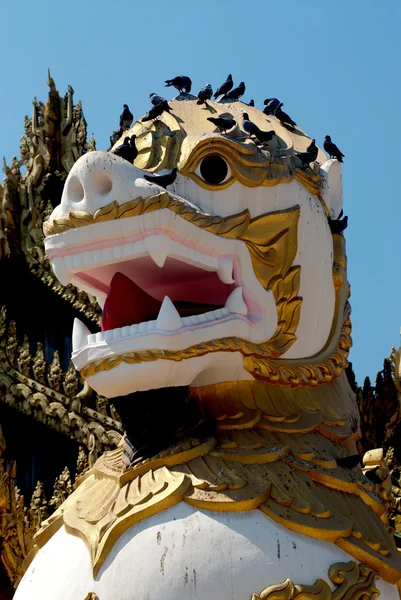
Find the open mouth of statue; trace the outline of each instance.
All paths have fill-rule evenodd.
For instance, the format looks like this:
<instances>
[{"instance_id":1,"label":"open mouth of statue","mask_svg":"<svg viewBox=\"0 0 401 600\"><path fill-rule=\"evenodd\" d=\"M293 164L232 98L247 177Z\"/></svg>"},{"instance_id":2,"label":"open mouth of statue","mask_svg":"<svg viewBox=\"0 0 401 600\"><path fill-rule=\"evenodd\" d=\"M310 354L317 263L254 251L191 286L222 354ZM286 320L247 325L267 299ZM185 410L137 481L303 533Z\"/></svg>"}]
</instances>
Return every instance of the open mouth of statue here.
<instances>
[{"instance_id":1,"label":"open mouth of statue","mask_svg":"<svg viewBox=\"0 0 401 600\"><path fill-rule=\"evenodd\" d=\"M187 238L176 236L171 240L166 230L159 228L157 234L148 234L143 231L133 239L131 232L129 238L111 236L100 243L92 239L73 247L63 243L49 250L53 266L58 276L97 297L103 309L100 333L92 333L77 319L74 325L73 339L74 353L83 347L105 343L110 344L122 340L158 334L164 337L212 327L235 319L240 320L249 327L260 323L261 309L253 293L243 285L239 258L231 252L212 251ZM227 334L222 331L219 337Z\"/></svg>"},{"instance_id":2,"label":"open mouth of statue","mask_svg":"<svg viewBox=\"0 0 401 600\"><path fill-rule=\"evenodd\" d=\"M277 309L272 291L264 291L254 274L248 249L242 241L222 238L178 218L170 210L162 210L140 216L102 222L46 237L46 249L57 277L63 285L71 284L97 298L103 311L100 330L93 334L79 319L75 319L72 338L74 363L77 368L107 357L150 350L166 351L190 347L219 339L228 340L232 335L258 342L265 340L274 332L277 322Z\"/></svg>"},{"instance_id":3,"label":"open mouth of statue","mask_svg":"<svg viewBox=\"0 0 401 600\"><path fill-rule=\"evenodd\" d=\"M243 296L243 288L237 285L232 277L233 263L229 260L221 261L219 271L206 270L175 258L168 257L162 268L156 265L150 255L130 260L110 264L76 273L75 278L106 294L102 316L101 333L88 336L88 342L103 341L155 331L166 332L173 332L189 326L207 325L234 314L248 316L248 308ZM227 282L222 281L220 277L224 278Z\"/></svg>"},{"instance_id":4,"label":"open mouth of statue","mask_svg":"<svg viewBox=\"0 0 401 600\"><path fill-rule=\"evenodd\" d=\"M188 325L192 325L228 315L230 307L236 312L243 314L248 312L242 296L242 288L222 282L216 272L208 271L169 257L161 269L148 257L143 257L113 265L113 264L83 273L78 273L77 276L107 293L103 309L101 328L103 332L131 326L131 334L145 330L145 324L155 321L156 328L166 331L172 331Z\"/></svg>"}]
</instances>

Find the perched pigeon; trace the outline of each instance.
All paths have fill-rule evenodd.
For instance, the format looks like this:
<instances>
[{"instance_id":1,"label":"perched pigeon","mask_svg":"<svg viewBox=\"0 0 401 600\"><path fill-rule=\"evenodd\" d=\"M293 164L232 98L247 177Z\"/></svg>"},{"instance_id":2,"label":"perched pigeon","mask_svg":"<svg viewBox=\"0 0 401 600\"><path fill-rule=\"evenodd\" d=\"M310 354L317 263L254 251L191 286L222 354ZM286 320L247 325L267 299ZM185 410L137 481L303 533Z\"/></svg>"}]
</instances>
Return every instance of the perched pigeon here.
<instances>
[{"instance_id":1,"label":"perched pigeon","mask_svg":"<svg viewBox=\"0 0 401 600\"><path fill-rule=\"evenodd\" d=\"M380 466L378 466L373 469L368 470L364 473L367 478L373 483L376 485L380 485L382 483L382 479L379 474L380 468Z\"/></svg>"},{"instance_id":2,"label":"perched pigeon","mask_svg":"<svg viewBox=\"0 0 401 600\"><path fill-rule=\"evenodd\" d=\"M283 111L282 110L283 103L279 103L279 105L276 110L275 109L274 116L284 125L290 125L291 127L295 127L296 123L292 120L288 114Z\"/></svg>"},{"instance_id":3,"label":"perched pigeon","mask_svg":"<svg viewBox=\"0 0 401 600\"><path fill-rule=\"evenodd\" d=\"M243 121L242 126L245 132L249 134L250 136L254 135L257 140L262 143L270 141L276 134L274 130L268 131L262 131L256 124L249 120L248 113L243 113Z\"/></svg>"},{"instance_id":4,"label":"perched pigeon","mask_svg":"<svg viewBox=\"0 0 401 600\"><path fill-rule=\"evenodd\" d=\"M300 152L295 155L301 160L302 164L302 168L303 168L307 166L312 162L316 161L318 154L318 148L315 143L315 139L314 138L307 148L305 152Z\"/></svg>"},{"instance_id":5,"label":"perched pigeon","mask_svg":"<svg viewBox=\"0 0 401 600\"><path fill-rule=\"evenodd\" d=\"M276 109L280 106L280 101L276 98L268 98L264 100L264 103L265 107L263 111L266 115L270 115L275 113Z\"/></svg>"},{"instance_id":6,"label":"perched pigeon","mask_svg":"<svg viewBox=\"0 0 401 600\"><path fill-rule=\"evenodd\" d=\"M231 129L236 125L236 121L233 119L221 117L209 117L207 120L211 122L222 131L225 133L227 130Z\"/></svg>"},{"instance_id":7,"label":"perched pigeon","mask_svg":"<svg viewBox=\"0 0 401 600\"><path fill-rule=\"evenodd\" d=\"M343 457L339 457L335 459L338 466L344 468L352 469L359 465L361 463L362 465L362 459L360 455L358 454L354 454L349 456Z\"/></svg>"},{"instance_id":8,"label":"perched pigeon","mask_svg":"<svg viewBox=\"0 0 401 600\"><path fill-rule=\"evenodd\" d=\"M136 135L132 135L131 140L128 136L124 138L124 142L116 148L112 153L120 157L132 164L138 154L138 151L135 144Z\"/></svg>"},{"instance_id":9,"label":"perched pigeon","mask_svg":"<svg viewBox=\"0 0 401 600\"><path fill-rule=\"evenodd\" d=\"M213 91L210 83L206 85L199 91L198 96L197 104L200 105L204 103L206 104L206 101L211 99L212 97Z\"/></svg>"},{"instance_id":10,"label":"perched pigeon","mask_svg":"<svg viewBox=\"0 0 401 600\"><path fill-rule=\"evenodd\" d=\"M152 105L155 106L165 101L165 98L158 95L154 93L151 93L149 96L150 100Z\"/></svg>"},{"instance_id":11,"label":"perched pigeon","mask_svg":"<svg viewBox=\"0 0 401 600\"><path fill-rule=\"evenodd\" d=\"M302 163L302 168L308 167L310 163L315 161L314 155L312 152L306 151L307 152L303 152L295 153L295 155Z\"/></svg>"},{"instance_id":12,"label":"perched pigeon","mask_svg":"<svg viewBox=\"0 0 401 600\"><path fill-rule=\"evenodd\" d=\"M144 175L144 178L151 183L155 184L165 189L168 186L173 184L176 178L178 169L174 168L171 172L165 175Z\"/></svg>"},{"instance_id":13,"label":"perched pigeon","mask_svg":"<svg viewBox=\"0 0 401 600\"><path fill-rule=\"evenodd\" d=\"M328 221L328 223L332 234L338 234L342 235L348 225L348 216L344 216L341 220L340 215L339 218L332 220L329 216ZM341 215L342 213L339 214Z\"/></svg>"},{"instance_id":14,"label":"perched pigeon","mask_svg":"<svg viewBox=\"0 0 401 600\"><path fill-rule=\"evenodd\" d=\"M244 95L245 91L245 83L241 82L237 87L232 89L229 93L225 95L226 100L231 100L235 101L239 99L240 97Z\"/></svg>"},{"instance_id":15,"label":"perched pigeon","mask_svg":"<svg viewBox=\"0 0 401 600\"><path fill-rule=\"evenodd\" d=\"M254 99L251 99L248 104L248 106L253 107L255 106Z\"/></svg>"},{"instance_id":16,"label":"perched pigeon","mask_svg":"<svg viewBox=\"0 0 401 600\"><path fill-rule=\"evenodd\" d=\"M226 80L216 91L214 95L214 98L216 98L220 96L220 95L224 95L226 94L232 89L233 85L232 75L230 74L229 74Z\"/></svg>"},{"instance_id":17,"label":"perched pigeon","mask_svg":"<svg viewBox=\"0 0 401 600\"><path fill-rule=\"evenodd\" d=\"M345 156L331 140L331 137L327 135L325 138L324 145L324 150L329 154L330 158L331 158L335 157L339 162L343 162L342 158Z\"/></svg>"},{"instance_id":18,"label":"perched pigeon","mask_svg":"<svg viewBox=\"0 0 401 600\"><path fill-rule=\"evenodd\" d=\"M121 115L120 116L120 129L123 130L127 130L131 127L134 118L132 113L131 113L127 104L123 104L123 111Z\"/></svg>"},{"instance_id":19,"label":"perched pigeon","mask_svg":"<svg viewBox=\"0 0 401 600\"><path fill-rule=\"evenodd\" d=\"M144 122L157 119L164 111L170 112L172 110L165 99L164 101L158 104L157 104L151 109L148 112L141 120Z\"/></svg>"},{"instance_id":20,"label":"perched pigeon","mask_svg":"<svg viewBox=\"0 0 401 600\"><path fill-rule=\"evenodd\" d=\"M184 89L184 92L189 94L191 90L192 84L192 82L190 78L186 76L176 76L176 77L170 80L166 80L165 83L165 87L174 86L181 94Z\"/></svg>"},{"instance_id":21,"label":"perched pigeon","mask_svg":"<svg viewBox=\"0 0 401 600\"><path fill-rule=\"evenodd\" d=\"M305 150L313 155L313 160L310 162L316 161L318 154L318 148L316 145L315 140L314 138L307 148L307 150Z\"/></svg>"}]
</instances>

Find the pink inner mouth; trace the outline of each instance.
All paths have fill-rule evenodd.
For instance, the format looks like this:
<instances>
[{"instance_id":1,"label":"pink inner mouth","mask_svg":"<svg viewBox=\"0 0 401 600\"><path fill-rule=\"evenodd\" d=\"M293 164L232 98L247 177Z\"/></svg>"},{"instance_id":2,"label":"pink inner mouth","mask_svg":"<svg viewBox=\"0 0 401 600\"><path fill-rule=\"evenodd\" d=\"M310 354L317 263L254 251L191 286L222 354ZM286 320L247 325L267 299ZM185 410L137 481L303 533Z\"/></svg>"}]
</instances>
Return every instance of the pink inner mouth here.
<instances>
[{"instance_id":1,"label":"pink inner mouth","mask_svg":"<svg viewBox=\"0 0 401 600\"><path fill-rule=\"evenodd\" d=\"M108 330L156 319L165 295L170 298L181 317L196 315L222 308L236 284L224 284L219 278L216 272L207 271L169 257L162 268L159 268L150 257L143 257L118 263L118 272L116 273L117 264L111 264L84 272L76 273L78 277L107 294L102 317L102 331Z\"/></svg>"}]
</instances>

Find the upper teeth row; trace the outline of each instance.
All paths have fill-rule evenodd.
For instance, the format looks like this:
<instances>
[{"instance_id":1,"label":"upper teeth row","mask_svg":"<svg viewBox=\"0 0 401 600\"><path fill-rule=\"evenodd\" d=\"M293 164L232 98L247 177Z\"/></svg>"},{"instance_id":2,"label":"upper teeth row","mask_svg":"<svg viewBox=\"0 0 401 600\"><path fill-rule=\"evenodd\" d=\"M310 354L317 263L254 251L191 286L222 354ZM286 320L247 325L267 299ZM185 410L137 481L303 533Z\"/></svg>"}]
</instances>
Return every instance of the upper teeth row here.
<instances>
[{"instance_id":1,"label":"upper teeth row","mask_svg":"<svg viewBox=\"0 0 401 600\"><path fill-rule=\"evenodd\" d=\"M53 257L52 263L55 274L63 285L68 285L73 277L73 271L78 270L83 267L92 267L96 264L97 266L112 261L149 255L159 267L163 267L168 255L180 259L185 258L185 262L198 266L206 270L216 271L222 282L228 284L235 283L232 276L233 268L232 260L228 258L220 259L216 257L207 255L183 245L166 235L159 234L150 236L135 242L102 249L84 252L63 257Z\"/></svg>"},{"instance_id":2,"label":"upper teeth row","mask_svg":"<svg viewBox=\"0 0 401 600\"><path fill-rule=\"evenodd\" d=\"M88 344L111 341L144 333L148 333L156 330L160 331L174 331L186 326L210 322L223 318L230 314L241 314L246 315L248 311L246 303L244 301L241 287L236 287L227 300L224 308L197 315L182 318L177 311L174 305L168 296L165 297L156 320L141 323L94 334L91 334L88 328L79 320L75 318L73 332L73 350L74 352Z\"/></svg>"}]
</instances>

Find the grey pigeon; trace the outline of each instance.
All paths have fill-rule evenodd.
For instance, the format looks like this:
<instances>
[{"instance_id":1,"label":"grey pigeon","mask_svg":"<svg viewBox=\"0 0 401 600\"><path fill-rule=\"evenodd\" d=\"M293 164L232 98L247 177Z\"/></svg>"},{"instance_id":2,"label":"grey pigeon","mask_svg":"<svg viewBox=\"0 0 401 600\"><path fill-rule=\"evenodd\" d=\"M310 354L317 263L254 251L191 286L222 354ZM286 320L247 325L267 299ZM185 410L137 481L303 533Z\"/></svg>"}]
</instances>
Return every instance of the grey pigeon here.
<instances>
[{"instance_id":1,"label":"grey pigeon","mask_svg":"<svg viewBox=\"0 0 401 600\"><path fill-rule=\"evenodd\" d=\"M206 85L199 91L198 96L197 104L200 105L204 103L206 104L206 101L211 99L212 97L213 91L210 83Z\"/></svg>"},{"instance_id":2,"label":"grey pigeon","mask_svg":"<svg viewBox=\"0 0 401 600\"><path fill-rule=\"evenodd\" d=\"M151 109L148 112L141 120L144 122L157 119L164 111L170 112L172 110L165 99L164 101L156 105Z\"/></svg>"},{"instance_id":3,"label":"grey pigeon","mask_svg":"<svg viewBox=\"0 0 401 600\"><path fill-rule=\"evenodd\" d=\"M226 80L216 91L214 95L214 98L216 98L220 96L220 95L224 95L228 93L232 88L233 86L233 81L232 76L233 75L229 74Z\"/></svg>"},{"instance_id":4,"label":"grey pigeon","mask_svg":"<svg viewBox=\"0 0 401 600\"><path fill-rule=\"evenodd\" d=\"M186 76L177 76L172 79L168 80L165 81L165 87L174 86L181 94L184 90L184 92L189 94L191 90L192 84L192 82L190 78Z\"/></svg>"},{"instance_id":5,"label":"grey pigeon","mask_svg":"<svg viewBox=\"0 0 401 600\"><path fill-rule=\"evenodd\" d=\"M165 175L144 175L144 178L151 183L153 183L165 189L169 185L173 184L176 178L178 169L174 168L171 172Z\"/></svg>"},{"instance_id":6,"label":"grey pigeon","mask_svg":"<svg viewBox=\"0 0 401 600\"><path fill-rule=\"evenodd\" d=\"M324 150L329 154L330 158L331 158L335 157L338 161L342 163L343 162L342 158L345 156L339 149L331 140L331 137L327 135L325 138L324 146Z\"/></svg>"},{"instance_id":7,"label":"grey pigeon","mask_svg":"<svg viewBox=\"0 0 401 600\"><path fill-rule=\"evenodd\" d=\"M222 131L225 133L227 130L231 129L236 125L236 121L233 119L221 117L209 117L207 120L211 122L216 126Z\"/></svg>"},{"instance_id":8,"label":"grey pigeon","mask_svg":"<svg viewBox=\"0 0 401 600\"><path fill-rule=\"evenodd\" d=\"M256 139L262 143L270 141L276 134L274 130L267 131L263 131L253 122L249 118L248 113L243 113L243 121L242 126L245 132L251 136L255 136Z\"/></svg>"},{"instance_id":9,"label":"grey pigeon","mask_svg":"<svg viewBox=\"0 0 401 600\"><path fill-rule=\"evenodd\" d=\"M131 127L134 118L132 113L131 113L127 104L123 104L123 111L121 115L120 116L120 129L123 130L127 130Z\"/></svg>"},{"instance_id":10,"label":"grey pigeon","mask_svg":"<svg viewBox=\"0 0 401 600\"><path fill-rule=\"evenodd\" d=\"M244 95L245 91L245 83L241 82L237 87L232 89L229 93L225 95L225 99L230 100L236 101L237 100L242 96Z\"/></svg>"},{"instance_id":11,"label":"grey pigeon","mask_svg":"<svg viewBox=\"0 0 401 600\"><path fill-rule=\"evenodd\" d=\"M151 104L154 106L155 106L165 101L165 98L156 94L157 93L151 93L149 96Z\"/></svg>"}]
</instances>

